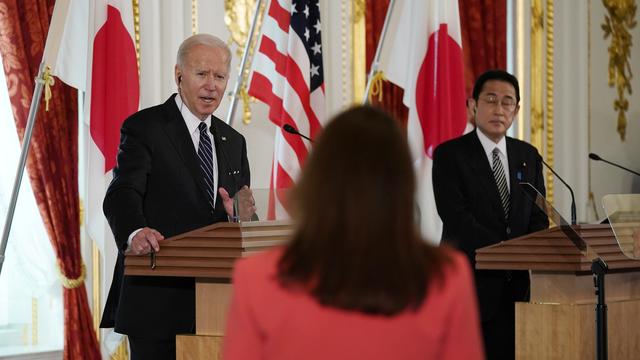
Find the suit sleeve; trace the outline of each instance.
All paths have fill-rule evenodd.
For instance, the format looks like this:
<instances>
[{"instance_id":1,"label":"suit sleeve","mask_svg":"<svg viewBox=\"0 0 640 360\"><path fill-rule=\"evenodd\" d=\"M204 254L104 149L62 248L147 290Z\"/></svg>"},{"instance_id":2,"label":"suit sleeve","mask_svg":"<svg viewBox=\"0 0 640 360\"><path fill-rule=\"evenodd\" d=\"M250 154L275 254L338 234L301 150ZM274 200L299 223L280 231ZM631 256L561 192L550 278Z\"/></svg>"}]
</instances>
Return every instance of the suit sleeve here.
<instances>
[{"instance_id":1,"label":"suit sleeve","mask_svg":"<svg viewBox=\"0 0 640 360\"><path fill-rule=\"evenodd\" d=\"M264 339L259 330L253 309L251 305L250 280L251 275L248 268L245 267L246 262L239 260L235 265L233 277L233 290L232 297L228 314L225 334L223 346L223 359L228 360L261 359L264 348Z\"/></svg>"},{"instance_id":2,"label":"suit sleeve","mask_svg":"<svg viewBox=\"0 0 640 360\"><path fill-rule=\"evenodd\" d=\"M460 255L455 255L454 259L454 268L447 280L448 286L452 291L450 295L451 297L450 306L448 310L446 327L444 326L445 332L442 340L442 350L440 359L457 360L476 360L484 359L484 354L477 300L472 278L472 273L467 260ZM464 339L464 345L461 346L460 339Z\"/></svg>"},{"instance_id":3,"label":"suit sleeve","mask_svg":"<svg viewBox=\"0 0 640 360\"><path fill-rule=\"evenodd\" d=\"M445 149L439 146L434 153L432 175L434 194L437 210L441 218L447 225L451 229L457 229L461 232L456 233L454 238L442 239L443 241L452 243L459 247L460 241L469 241L461 236L462 231L467 234L473 234L474 240L473 248L475 249L490 245L495 243L495 235L479 222L472 213L469 202L463 190L462 173L456 168L459 164L451 148Z\"/></svg>"},{"instance_id":4,"label":"suit sleeve","mask_svg":"<svg viewBox=\"0 0 640 360\"><path fill-rule=\"evenodd\" d=\"M529 218L528 233L535 232L549 227L549 221L547 215L540 209L533 203L530 219ZM546 191L544 179L543 174L543 166L541 161L536 161L535 176L535 183L533 184L538 191L544 196L546 197ZM539 156L536 149L534 147L533 152L535 153L536 159L540 157Z\"/></svg>"},{"instance_id":5,"label":"suit sleeve","mask_svg":"<svg viewBox=\"0 0 640 360\"><path fill-rule=\"evenodd\" d=\"M147 177L151 168L151 149L144 143L141 130L136 128L134 118L129 118L123 125L121 129L121 140L117 157L117 165L114 171L114 176L107 191L103 204L103 210L114 235L119 251L125 251L127 247L127 241L130 234L135 230L146 226L146 221L143 211L143 198L145 194Z\"/></svg>"}]
</instances>

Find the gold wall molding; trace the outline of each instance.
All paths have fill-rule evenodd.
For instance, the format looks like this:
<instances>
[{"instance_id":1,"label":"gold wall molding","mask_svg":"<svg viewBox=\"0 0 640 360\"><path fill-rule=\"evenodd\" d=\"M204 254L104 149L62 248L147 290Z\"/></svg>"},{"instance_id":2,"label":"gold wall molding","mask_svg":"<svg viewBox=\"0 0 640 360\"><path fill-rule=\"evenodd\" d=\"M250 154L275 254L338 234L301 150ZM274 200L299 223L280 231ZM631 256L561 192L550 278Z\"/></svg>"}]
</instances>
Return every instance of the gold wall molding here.
<instances>
[{"instance_id":1,"label":"gold wall molding","mask_svg":"<svg viewBox=\"0 0 640 360\"><path fill-rule=\"evenodd\" d=\"M116 349L111 355L110 353L110 360L128 360L129 358L128 347L128 341L126 336L123 336L123 337L120 343Z\"/></svg>"},{"instance_id":2,"label":"gold wall molding","mask_svg":"<svg viewBox=\"0 0 640 360\"><path fill-rule=\"evenodd\" d=\"M349 31L348 26L350 15L350 5L348 0L340 0L341 14L340 34L341 54L341 103L342 107L348 106L354 101L353 92L351 95L351 99L348 99L348 73L349 69L347 64L348 62L348 36Z\"/></svg>"},{"instance_id":3,"label":"gold wall molding","mask_svg":"<svg viewBox=\"0 0 640 360\"><path fill-rule=\"evenodd\" d=\"M140 19L139 0L132 0L132 4L134 27L134 35L136 54L137 63L138 71L138 75L140 75Z\"/></svg>"},{"instance_id":4,"label":"gold wall molding","mask_svg":"<svg viewBox=\"0 0 640 360\"><path fill-rule=\"evenodd\" d=\"M243 114L242 118L245 125L250 124L252 115L251 111L250 104L256 102L255 98L248 95L247 84L251 68L251 64L259 36L267 0L261 2L253 39L248 39L255 8L257 0L225 0L224 4L225 12L224 21L231 35L227 42L230 45L235 43L237 47L236 55L241 58L247 41L250 41L249 52L247 56L247 63L244 71L242 75L242 83L238 95L242 101L243 110Z\"/></svg>"},{"instance_id":5,"label":"gold wall molding","mask_svg":"<svg viewBox=\"0 0 640 360\"><path fill-rule=\"evenodd\" d=\"M38 322L39 315L38 310L38 302L37 298L33 297L32 298L32 322L31 345L38 345L39 340L38 329L39 329Z\"/></svg>"},{"instance_id":6,"label":"gold wall molding","mask_svg":"<svg viewBox=\"0 0 640 360\"><path fill-rule=\"evenodd\" d=\"M543 66L542 59L543 33L544 24L542 0L533 0L531 11L531 37L530 62L531 66L530 83L530 127L531 135L530 140L532 145L536 147L540 153L543 153L543 138L542 134L544 129L543 119L544 115L543 104Z\"/></svg>"},{"instance_id":7,"label":"gold wall molding","mask_svg":"<svg viewBox=\"0 0 640 360\"><path fill-rule=\"evenodd\" d=\"M531 13L531 36L530 61L531 65L530 84L530 99L531 103L530 118L531 144L536 147L546 160L549 165L553 167L554 159L554 37L554 0L546 0L543 6L542 0L532 0ZM547 201L554 203L554 178L551 172L547 170L545 178Z\"/></svg>"},{"instance_id":8,"label":"gold wall molding","mask_svg":"<svg viewBox=\"0 0 640 360\"><path fill-rule=\"evenodd\" d=\"M545 54L546 66L546 128L546 161L552 168L554 165L554 0L546 0L546 24L545 28L546 38L546 50ZM547 171L546 186L546 196L552 204L554 197L554 176L551 171Z\"/></svg>"},{"instance_id":9,"label":"gold wall molding","mask_svg":"<svg viewBox=\"0 0 640 360\"><path fill-rule=\"evenodd\" d=\"M519 3L515 2L516 10L516 59L515 57L516 65L516 76L522 82L525 78L525 25L525 7L521 2ZM521 109L518 114L517 138L524 141L525 120L524 119L525 111Z\"/></svg>"},{"instance_id":10,"label":"gold wall molding","mask_svg":"<svg viewBox=\"0 0 640 360\"><path fill-rule=\"evenodd\" d=\"M92 289L93 319L93 323L95 334L96 332L97 341L100 342L101 338L100 328L99 328L101 313L101 291L100 291L102 283L101 284L100 267L100 252L98 247L94 241L92 241Z\"/></svg>"},{"instance_id":11,"label":"gold wall molding","mask_svg":"<svg viewBox=\"0 0 640 360\"><path fill-rule=\"evenodd\" d=\"M632 93L631 80L633 76L631 69L630 62L632 40L631 29L635 28L636 24L635 16L637 7L634 0L602 0L604 6L608 12L601 27L604 33L604 39L610 38L611 43L608 48L609 57L608 74L608 83L610 87L616 87L618 97L614 102L614 110L618 112L617 125L617 130L622 141L625 141L627 120L626 115L629 105L626 94L631 95Z\"/></svg>"},{"instance_id":12,"label":"gold wall molding","mask_svg":"<svg viewBox=\"0 0 640 360\"><path fill-rule=\"evenodd\" d=\"M194 35L198 33L198 0L192 0L191 3L191 27L192 35Z\"/></svg>"},{"instance_id":13,"label":"gold wall molding","mask_svg":"<svg viewBox=\"0 0 640 360\"><path fill-rule=\"evenodd\" d=\"M352 73L353 101L355 104L364 101L366 81L366 4L365 0L351 0L352 14L351 35L352 43Z\"/></svg>"}]
</instances>

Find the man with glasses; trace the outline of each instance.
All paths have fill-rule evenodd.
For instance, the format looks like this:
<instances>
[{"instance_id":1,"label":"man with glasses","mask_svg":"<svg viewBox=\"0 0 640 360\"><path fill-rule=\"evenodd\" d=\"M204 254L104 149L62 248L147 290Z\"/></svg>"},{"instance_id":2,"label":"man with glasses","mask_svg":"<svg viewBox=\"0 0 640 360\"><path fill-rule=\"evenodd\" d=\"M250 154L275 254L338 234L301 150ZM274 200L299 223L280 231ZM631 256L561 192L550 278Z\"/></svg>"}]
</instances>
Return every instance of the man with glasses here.
<instances>
[{"instance_id":1,"label":"man with glasses","mask_svg":"<svg viewBox=\"0 0 640 360\"><path fill-rule=\"evenodd\" d=\"M433 160L433 179L434 193L438 212L443 222L442 242L453 246L465 252L474 268L476 249L543 229L548 228L548 218L526 197L518 182L529 182L543 194L545 190L541 164L537 150L525 142L506 136L507 132L518 113L520 96L518 81L514 76L502 70L492 70L481 74L474 85L472 97L467 103L475 121L476 130L440 145L435 150ZM474 270L480 309L485 348L488 359L515 359L515 301L529 301L529 277L527 271Z\"/></svg>"}]
</instances>

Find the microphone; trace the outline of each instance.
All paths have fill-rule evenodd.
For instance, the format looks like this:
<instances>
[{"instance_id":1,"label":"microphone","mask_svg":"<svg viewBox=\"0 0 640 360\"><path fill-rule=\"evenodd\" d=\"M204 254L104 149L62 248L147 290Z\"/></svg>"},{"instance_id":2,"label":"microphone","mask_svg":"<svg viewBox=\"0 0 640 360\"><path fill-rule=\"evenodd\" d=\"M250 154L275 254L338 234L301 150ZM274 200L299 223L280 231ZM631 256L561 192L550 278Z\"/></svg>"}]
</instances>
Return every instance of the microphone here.
<instances>
[{"instance_id":1,"label":"microphone","mask_svg":"<svg viewBox=\"0 0 640 360\"><path fill-rule=\"evenodd\" d=\"M284 124L282 128L287 132L292 134L300 136L305 139L312 143L314 143L314 141L308 137L302 134L290 124Z\"/></svg>"},{"instance_id":2,"label":"microphone","mask_svg":"<svg viewBox=\"0 0 640 360\"><path fill-rule=\"evenodd\" d=\"M569 189L571 197L571 225L576 225L577 223L576 207L574 193L572 189L562 178L559 174L555 172L551 166L545 162L541 155L538 154L538 158L556 177Z\"/></svg>"},{"instance_id":3,"label":"microphone","mask_svg":"<svg viewBox=\"0 0 640 360\"><path fill-rule=\"evenodd\" d=\"M624 170L640 177L640 173L634 171L615 163L609 161L602 158L596 154L594 153L589 153L589 158L592 160L598 161L602 161L609 164Z\"/></svg>"},{"instance_id":4,"label":"microphone","mask_svg":"<svg viewBox=\"0 0 640 360\"><path fill-rule=\"evenodd\" d=\"M238 187L239 181L237 178L239 171L234 171L231 167L224 146L222 146L222 142L218 140L219 136L215 123L215 119L212 118L212 122L210 128L210 132L212 133L215 144L217 149L219 147L228 172L232 177L234 187L233 194L234 194L238 191ZM217 192L217 188L213 190Z\"/></svg>"}]
</instances>

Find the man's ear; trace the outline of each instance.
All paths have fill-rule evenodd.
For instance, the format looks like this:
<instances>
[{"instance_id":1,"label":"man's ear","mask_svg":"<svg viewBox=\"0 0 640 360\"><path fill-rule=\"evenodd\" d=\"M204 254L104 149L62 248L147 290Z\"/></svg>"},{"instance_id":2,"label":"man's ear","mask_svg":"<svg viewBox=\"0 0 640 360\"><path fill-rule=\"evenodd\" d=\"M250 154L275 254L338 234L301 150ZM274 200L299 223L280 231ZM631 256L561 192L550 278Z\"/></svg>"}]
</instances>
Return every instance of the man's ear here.
<instances>
[{"instance_id":1,"label":"man's ear","mask_svg":"<svg viewBox=\"0 0 640 360\"><path fill-rule=\"evenodd\" d=\"M179 89L181 84L182 78L182 72L178 65L176 64L174 68L174 74L176 83L178 87Z\"/></svg>"},{"instance_id":2,"label":"man's ear","mask_svg":"<svg viewBox=\"0 0 640 360\"><path fill-rule=\"evenodd\" d=\"M468 98L467 101L467 108L475 115L477 111L477 104L474 98Z\"/></svg>"},{"instance_id":3,"label":"man's ear","mask_svg":"<svg viewBox=\"0 0 640 360\"><path fill-rule=\"evenodd\" d=\"M514 108L513 116L514 118L517 117L519 112L520 106L521 105L517 104L515 110Z\"/></svg>"}]
</instances>

